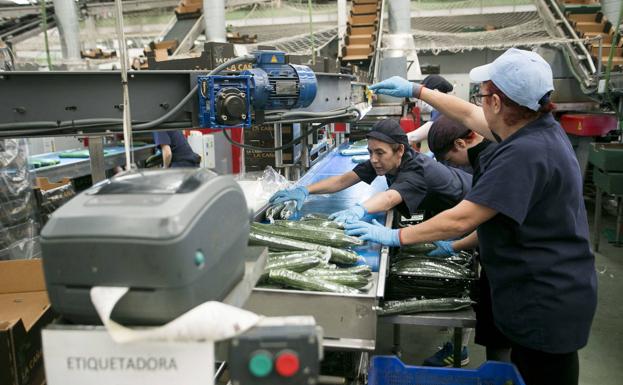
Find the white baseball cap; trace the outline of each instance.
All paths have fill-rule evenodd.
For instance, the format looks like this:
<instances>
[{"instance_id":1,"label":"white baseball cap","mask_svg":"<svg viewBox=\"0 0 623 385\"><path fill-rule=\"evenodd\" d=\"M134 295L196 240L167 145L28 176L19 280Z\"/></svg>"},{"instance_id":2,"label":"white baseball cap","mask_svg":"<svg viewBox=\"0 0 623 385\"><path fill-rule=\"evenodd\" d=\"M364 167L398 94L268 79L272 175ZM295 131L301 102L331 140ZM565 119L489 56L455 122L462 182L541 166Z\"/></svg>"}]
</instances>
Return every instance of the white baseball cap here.
<instances>
[{"instance_id":1,"label":"white baseball cap","mask_svg":"<svg viewBox=\"0 0 623 385\"><path fill-rule=\"evenodd\" d=\"M501 91L513 101L534 111L538 111L541 106L540 102L546 94L554 90L552 70L550 66L540 55L535 52L511 48L491 63L474 68L470 71L469 75L472 80L478 82L492 81Z\"/></svg>"}]
</instances>

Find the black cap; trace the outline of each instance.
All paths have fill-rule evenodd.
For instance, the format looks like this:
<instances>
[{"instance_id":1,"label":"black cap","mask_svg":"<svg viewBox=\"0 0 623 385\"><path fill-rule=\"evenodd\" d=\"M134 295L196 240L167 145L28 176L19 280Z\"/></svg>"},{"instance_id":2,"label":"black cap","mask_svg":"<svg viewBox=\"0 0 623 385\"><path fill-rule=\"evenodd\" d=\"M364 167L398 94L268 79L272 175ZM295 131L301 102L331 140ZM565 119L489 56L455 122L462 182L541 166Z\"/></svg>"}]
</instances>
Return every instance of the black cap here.
<instances>
[{"instance_id":1,"label":"black cap","mask_svg":"<svg viewBox=\"0 0 623 385\"><path fill-rule=\"evenodd\" d=\"M405 146L409 146L408 138L404 131L401 127L398 122L392 119L386 119L376 123L372 128L372 129L366 136L367 138L371 138L379 140L386 143L393 144L404 144Z\"/></svg>"},{"instance_id":2,"label":"black cap","mask_svg":"<svg viewBox=\"0 0 623 385\"><path fill-rule=\"evenodd\" d=\"M421 84L427 88L433 90L437 90L443 93L450 93L453 89L453 85L440 75L430 75L422 80Z\"/></svg>"},{"instance_id":3,"label":"black cap","mask_svg":"<svg viewBox=\"0 0 623 385\"><path fill-rule=\"evenodd\" d=\"M438 160L442 159L448 151L449 151L453 148L455 139L466 138L472 131L460 123L459 123L445 116L441 115L434 121L429 130L428 137L428 146Z\"/></svg>"}]
</instances>

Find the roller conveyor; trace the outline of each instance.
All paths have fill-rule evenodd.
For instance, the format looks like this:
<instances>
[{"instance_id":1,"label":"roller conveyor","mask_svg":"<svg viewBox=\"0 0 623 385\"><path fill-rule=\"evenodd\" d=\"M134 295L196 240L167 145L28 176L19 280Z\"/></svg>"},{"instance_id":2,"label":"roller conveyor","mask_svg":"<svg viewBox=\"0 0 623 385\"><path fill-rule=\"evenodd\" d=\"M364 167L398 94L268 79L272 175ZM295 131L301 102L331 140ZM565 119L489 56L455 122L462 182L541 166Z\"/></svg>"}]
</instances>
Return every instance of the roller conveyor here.
<instances>
[{"instance_id":1,"label":"roller conveyor","mask_svg":"<svg viewBox=\"0 0 623 385\"><path fill-rule=\"evenodd\" d=\"M271 316L298 315L310 315L315 317L317 324L323 327L325 339L324 346L348 350L373 350L375 346L377 318L374 308L378 303L379 298L383 298L388 259L388 249L377 244L368 243L355 249L374 270L371 287L365 293L352 295L279 289L256 288L246 306L250 310L260 314ZM370 185L361 182L339 193L327 195L313 195L309 197L299 215L310 213L322 213L327 214L350 207L356 203L364 201L374 194L385 190L387 186L384 178L378 178ZM296 185L306 185L334 175L339 175L355 167L350 156L341 156L338 148L325 156L325 158L314 166L298 181ZM381 222L392 219L383 213L365 219L374 218Z\"/></svg>"}]
</instances>

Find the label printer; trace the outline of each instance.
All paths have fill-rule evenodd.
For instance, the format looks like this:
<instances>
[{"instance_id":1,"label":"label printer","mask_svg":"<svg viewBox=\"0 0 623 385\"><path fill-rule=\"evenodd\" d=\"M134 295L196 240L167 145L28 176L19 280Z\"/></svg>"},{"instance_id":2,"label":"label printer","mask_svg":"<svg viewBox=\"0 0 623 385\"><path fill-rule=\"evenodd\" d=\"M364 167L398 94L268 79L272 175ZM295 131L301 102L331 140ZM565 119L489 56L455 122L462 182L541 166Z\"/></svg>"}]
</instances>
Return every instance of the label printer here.
<instances>
[{"instance_id":1,"label":"label printer","mask_svg":"<svg viewBox=\"0 0 623 385\"><path fill-rule=\"evenodd\" d=\"M111 178L81 193L56 211L41 232L42 259L51 306L66 319L72 322L86 324L97 324L101 322L91 302L90 289L94 286L130 287L128 292L113 309L112 319L126 325L157 325L165 323L207 300L222 300L242 277L249 230L249 215L244 195L238 184L230 177L217 175L209 171L200 169L171 169L165 170L132 172Z\"/></svg>"}]
</instances>

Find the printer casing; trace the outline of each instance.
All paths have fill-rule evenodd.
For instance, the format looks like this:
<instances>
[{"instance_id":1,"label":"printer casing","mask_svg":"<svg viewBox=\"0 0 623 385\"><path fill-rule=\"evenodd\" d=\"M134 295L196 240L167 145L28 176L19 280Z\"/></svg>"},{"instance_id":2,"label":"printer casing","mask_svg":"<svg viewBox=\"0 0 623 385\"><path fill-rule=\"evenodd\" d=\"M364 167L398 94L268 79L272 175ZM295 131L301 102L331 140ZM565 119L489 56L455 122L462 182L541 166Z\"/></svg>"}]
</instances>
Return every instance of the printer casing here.
<instances>
[{"instance_id":1,"label":"printer casing","mask_svg":"<svg viewBox=\"0 0 623 385\"><path fill-rule=\"evenodd\" d=\"M55 212L41 232L42 257L47 287L52 307L66 319L74 323L101 324L90 298L90 289L94 286L121 286L131 288L114 307L112 319L126 325L159 325L167 322L207 300L222 300L244 274L244 252L247 246L249 229L249 215L244 195L238 184L229 176L218 176L206 170L187 169L145 171L113 178L78 195Z\"/></svg>"}]
</instances>

